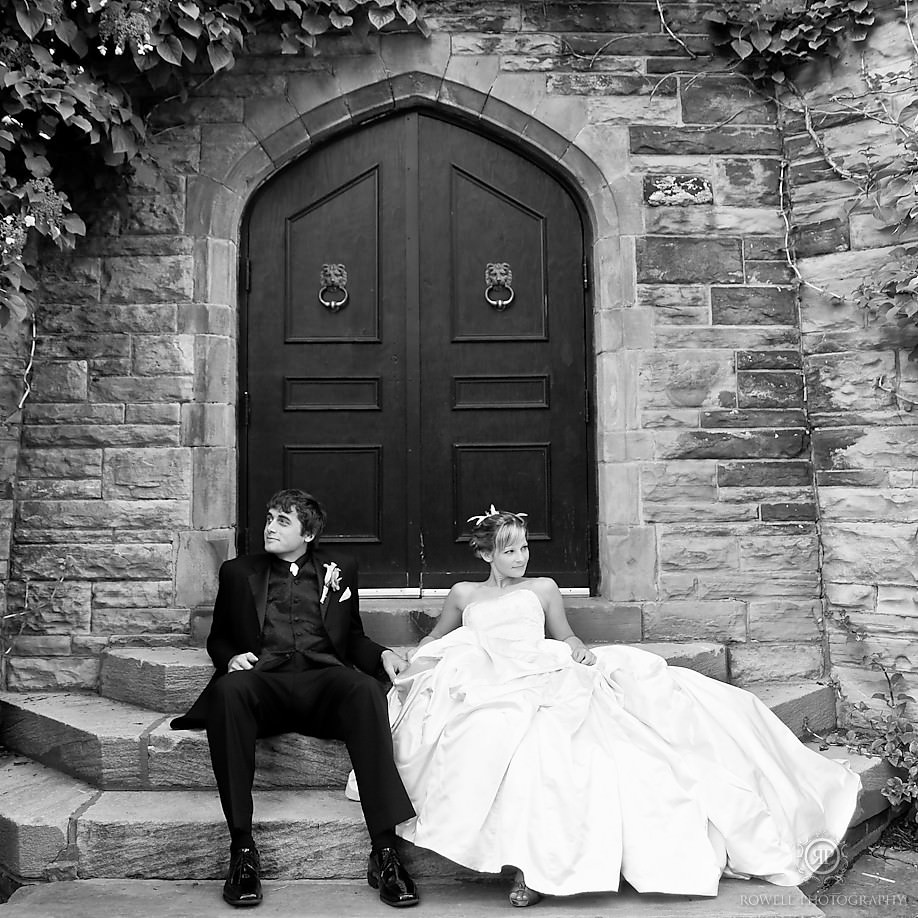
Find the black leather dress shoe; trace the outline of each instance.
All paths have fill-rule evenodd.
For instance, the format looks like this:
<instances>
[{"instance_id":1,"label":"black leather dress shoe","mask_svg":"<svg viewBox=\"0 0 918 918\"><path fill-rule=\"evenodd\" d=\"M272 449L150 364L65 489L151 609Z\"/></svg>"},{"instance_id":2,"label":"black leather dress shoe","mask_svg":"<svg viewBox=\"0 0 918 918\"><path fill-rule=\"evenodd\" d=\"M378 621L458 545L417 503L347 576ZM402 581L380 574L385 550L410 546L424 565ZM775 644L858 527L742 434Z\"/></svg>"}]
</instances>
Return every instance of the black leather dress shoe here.
<instances>
[{"instance_id":1,"label":"black leather dress shoe","mask_svg":"<svg viewBox=\"0 0 918 918\"><path fill-rule=\"evenodd\" d=\"M253 846L240 849L232 855L230 866L223 889L223 897L226 902L236 907L255 906L262 902L263 894L259 876L260 866L260 860L258 852Z\"/></svg>"},{"instance_id":2,"label":"black leather dress shoe","mask_svg":"<svg viewBox=\"0 0 918 918\"><path fill-rule=\"evenodd\" d=\"M367 878L370 887L379 889L380 901L394 907L404 907L416 905L419 901L416 885L401 863L396 850L391 847L372 850L369 856Z\"/></svg>"}]
</instances>

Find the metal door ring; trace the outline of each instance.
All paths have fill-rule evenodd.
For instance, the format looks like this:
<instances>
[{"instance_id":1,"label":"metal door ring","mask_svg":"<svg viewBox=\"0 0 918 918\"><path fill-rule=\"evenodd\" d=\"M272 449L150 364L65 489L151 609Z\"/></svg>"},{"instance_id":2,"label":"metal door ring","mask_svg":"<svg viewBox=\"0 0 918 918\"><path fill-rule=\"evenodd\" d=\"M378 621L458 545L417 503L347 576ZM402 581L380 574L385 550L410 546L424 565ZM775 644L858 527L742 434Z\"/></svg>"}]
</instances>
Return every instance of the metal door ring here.
<instances>
[{"instance_id":1,"label":"metal door ring","mask_svg":"<svg viewBox=\"0 0 918 918\"><path fill-rule=\"evenodd\" d=\"M513 274L510 264L505 262L495 262L486 264L485 275L485 289L484 296L489 305L500 311L504 310L513 302L515 294L512 286L513 280ZM491 292L500 289L509 292L509 298L493 297Z\"/></svg>"},{"instance_id":2,"label":"metal door ring","mask_svg":"<svg viewBox=\"0 0 918 918\"><path fill-rule=\"evenodd\" d=\"M510 287L500 284L492 284L487 287L485 291L485 298L489 304L499 311L503 311L513 302L515 295L514 290ZM491 291L501 289L509 291L509 298L504 299L498 298L492 298Z\"/></svg>"},{"instance_id":3,"label":"metal door ring","mask_svg":"<svg viewBox=\"0 0 918 918\"><path fill-rule=\"evenodd\" d=\"M318 293L318 299L321 304L332 312L336 312L345 306L349 298L349 293L347 289L341 286L335 285L326 285L321 287ZM326 298L326 291L340 291L344 295L339 299L335 300Z\"/></svg>"}]
</instances>

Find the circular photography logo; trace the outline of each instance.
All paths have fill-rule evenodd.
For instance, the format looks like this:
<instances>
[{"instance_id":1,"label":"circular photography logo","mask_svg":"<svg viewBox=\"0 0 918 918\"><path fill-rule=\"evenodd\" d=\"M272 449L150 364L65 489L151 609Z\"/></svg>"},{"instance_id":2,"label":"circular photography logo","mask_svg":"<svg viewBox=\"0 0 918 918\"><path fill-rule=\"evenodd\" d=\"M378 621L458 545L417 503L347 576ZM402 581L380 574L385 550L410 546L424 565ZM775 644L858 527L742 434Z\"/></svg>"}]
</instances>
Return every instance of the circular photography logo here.
<instances>
[{"instance_id":1,"label":"circular photography logo","mask_svg":"<svg viewBox=\"0 0 918 918\"><path fill-rule=\"evenodd\" d=\"M842 849L830 839L822 836L817 836L802 844L799 859L799 865L802 871L812 875L825 876L835 873L843 863L845 859Z\"/></svg>"}]
</instances>

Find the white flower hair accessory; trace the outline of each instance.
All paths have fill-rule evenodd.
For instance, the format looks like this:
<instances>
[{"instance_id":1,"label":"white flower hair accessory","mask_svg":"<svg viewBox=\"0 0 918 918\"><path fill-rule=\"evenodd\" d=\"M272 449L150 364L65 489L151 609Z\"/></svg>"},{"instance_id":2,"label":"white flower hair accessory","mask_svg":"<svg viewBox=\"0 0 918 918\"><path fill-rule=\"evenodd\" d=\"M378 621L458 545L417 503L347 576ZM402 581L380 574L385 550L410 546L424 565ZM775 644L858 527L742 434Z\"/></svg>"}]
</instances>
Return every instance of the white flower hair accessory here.
<instances>
[{"instance_id":1,"label":"white flower hair accessory","mask_svg":"<svg viewBox=\"0 0 918 918\"><path fill-rule=\"evenodd\" d=\"M341 571L337 564L333 561L323 565L325 570L322 593L320 599L320 604L324 603L328 595L330 589L336 592L340 590L341 586Z\"/></svg>"},{"instance_id":2,"label":"white flower hair accessory","mask_svg":"<svg viewBox=\"0 0 918 918\"><path fill-rule=\"evenodd\" d=\"M478 516L473 516L467 519L467 522L473 523L477 526L479 526L487 519L493 516L499 515L502 511L496 509L493 502L486 513ZM521 518L525 518L528 514L521 512L513 513L514 516Z\"/></svg>"}]
</instances>

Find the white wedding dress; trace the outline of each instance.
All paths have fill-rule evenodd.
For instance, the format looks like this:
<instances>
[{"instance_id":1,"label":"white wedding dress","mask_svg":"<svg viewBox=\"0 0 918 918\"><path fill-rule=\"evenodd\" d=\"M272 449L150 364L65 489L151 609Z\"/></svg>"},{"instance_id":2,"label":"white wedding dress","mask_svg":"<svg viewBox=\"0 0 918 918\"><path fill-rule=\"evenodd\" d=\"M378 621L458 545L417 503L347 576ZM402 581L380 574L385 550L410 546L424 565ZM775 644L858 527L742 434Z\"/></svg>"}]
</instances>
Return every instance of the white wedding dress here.
<instances>
[{"instance_id":1,"label":"white wedding dress","mask_svg":"<svg viewBox=\"0 0 918 918\"><path fill-rule=\"evenodd\" d=\"M661 656L618 644L594 648L598 660L592 667L574 662L568 644L544 638L544 613L536 593L521 587L499 597L472 602L463 612L462 627L422 647L388 693L396 764L418 816L396 827L401 837L477 871L499 872L505 864L523 869L527 885L547 895L617 890L621 877L638 891L716 896L720 876L757 876L781 885L796 885L809 875L801 861L802 847L813 838L841 839L854 811L860 783L854 772L806 748L754 695L684 668L668 666Z\"/></svg>"}]
</instances>

